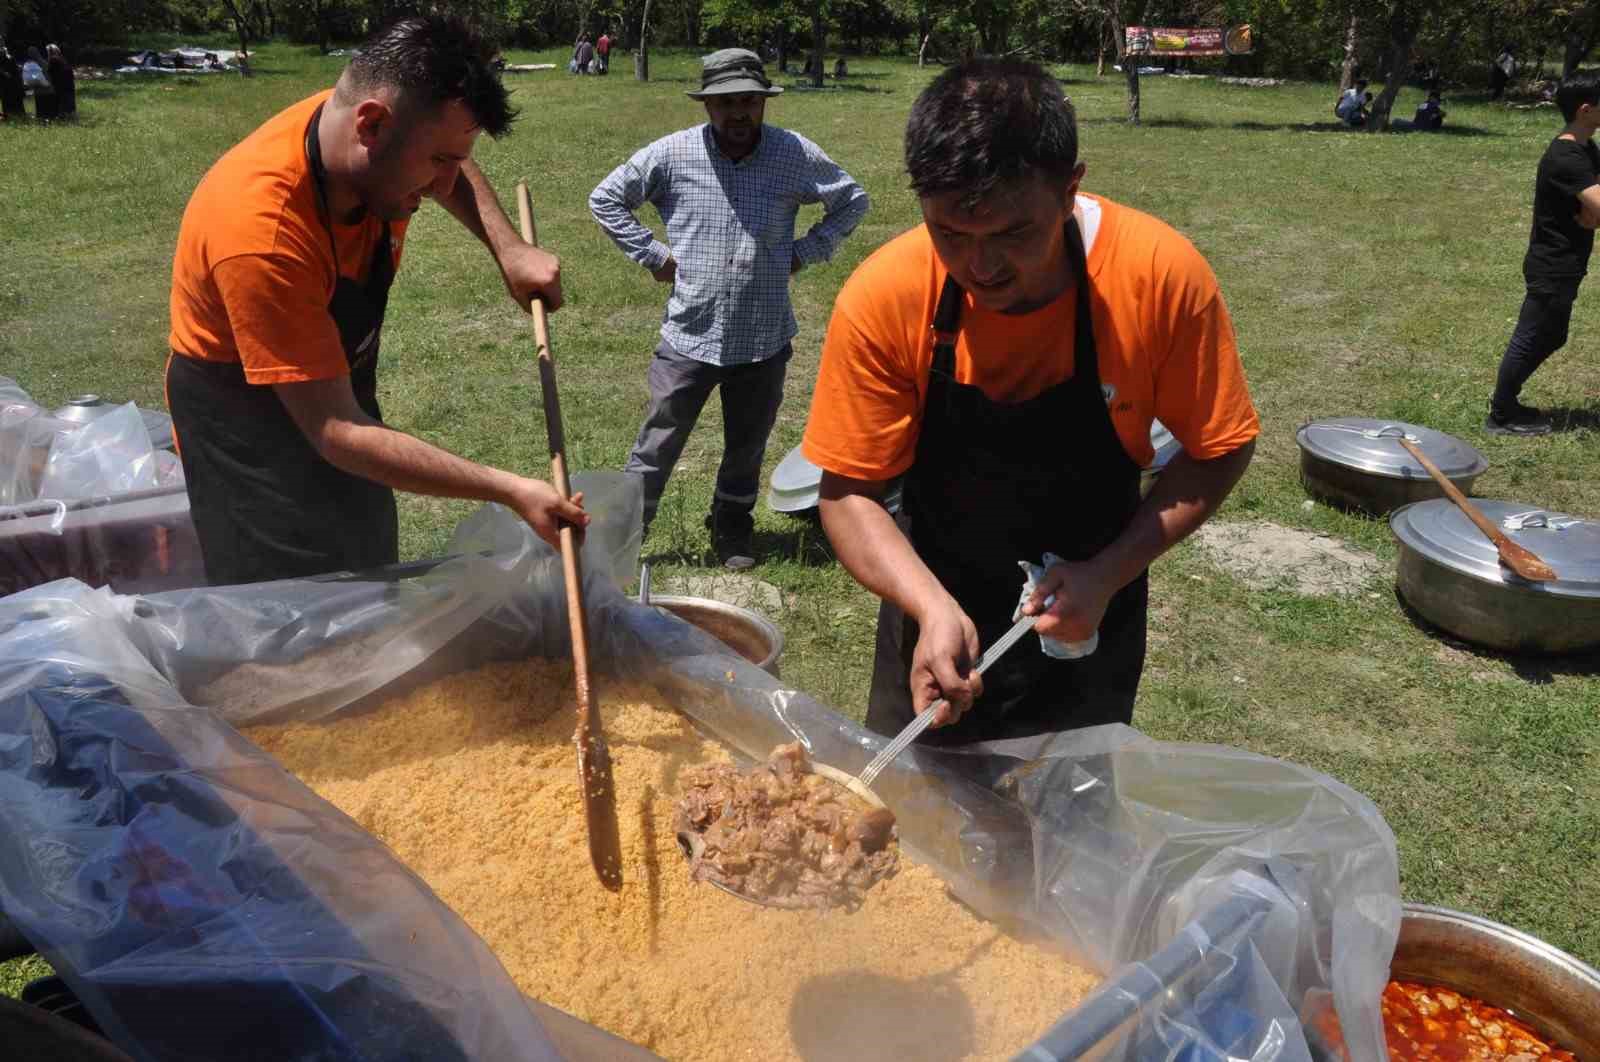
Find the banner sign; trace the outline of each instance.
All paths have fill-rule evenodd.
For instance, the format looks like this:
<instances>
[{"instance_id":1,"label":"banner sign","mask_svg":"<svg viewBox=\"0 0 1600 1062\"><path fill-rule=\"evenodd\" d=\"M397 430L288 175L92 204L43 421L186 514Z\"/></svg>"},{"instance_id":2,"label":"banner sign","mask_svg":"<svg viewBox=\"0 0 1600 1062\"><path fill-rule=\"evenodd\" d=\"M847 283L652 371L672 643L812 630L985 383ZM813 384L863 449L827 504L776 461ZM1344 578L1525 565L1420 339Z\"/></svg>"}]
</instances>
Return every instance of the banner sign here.
<instances>
[{"instance_id":1,"label":"banner sign","mask_svg":"<svg viewBox=\"0 0 1600 1062\"><path fill-rule=\"evenodd\" d=\"M1220 27L1186 28L1127 26L1126 31L1126 52L1133 55L1187 57L1218 56L1229 54L1245 54L1252 50L1253 42L1249 25L1241 25L1227 31Z\"/></svg>"}]
</instances>

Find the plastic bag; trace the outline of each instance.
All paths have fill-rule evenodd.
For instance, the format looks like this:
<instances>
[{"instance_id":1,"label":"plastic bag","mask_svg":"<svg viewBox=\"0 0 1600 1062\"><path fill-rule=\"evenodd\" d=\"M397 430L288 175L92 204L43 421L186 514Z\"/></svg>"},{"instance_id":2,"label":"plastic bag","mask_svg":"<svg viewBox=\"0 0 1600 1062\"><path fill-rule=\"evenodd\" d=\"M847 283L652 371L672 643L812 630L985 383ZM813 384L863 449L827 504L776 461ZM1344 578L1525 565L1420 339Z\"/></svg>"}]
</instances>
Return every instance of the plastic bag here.
<instances>
[{"instance_id":1,"label":"plastic bag","mask_svg":"<svg viewBox=\"0 0 1600 1062\"><path fill-rule=\"evenodd\" d=\"M1371 803L1333 780L1293 765L1229 748L1157 742L1123 726L946 751L913 748L882 774L875 787L897 814L903 842L978 911L1032 921L1077 959L1113 978L1063 1026L1077 1031L1117 1010L1096 1050L1127 1059L1227 1057L1304 1062L1308 1050L1301 1026L1309 1007L1335 1005L1354 1059L1384 1058L1377 1005L1400 916L1394 839ZM453 543L465 555L379 584L369 580L270 584L111 600L131 646L186 695L238 724L358 710L401 687L493 660L567 653L564 599L556 556L507 511L489 506L463 525ZM853 773L863 768L884 742L801 692L789 690L692 626L624 599L599 558L617 555L591 527L586 585L596 674L650 683L708 732L751 758L798 738L818 760ZM245 665L259 669L271 692L260 698L246 682L227 693L213 679ZM327 892L350 901L367 887L359 873L328 873ZM18 655L0 634L0 658L46 659L37 645ZM358 919L350 928L357 942L382 931ZM1047 1036L1026 1058L1055 1058ZM153 963L169 945L152 943L143 954ZM335 668L324 653L354 646ZM54 837L51 823L40 822L31 836ZM0 750L17 737L0 724Z\"/></svg>"},{"instance_id":2,"label":"plastic bag","mask_svg":"<svg viewBox=\"0 0 1600 1062\"><path fill-rule=\"evenodd\" d=\"M67 501L155 489L158 485L157 466L144 419L134 404L130 402L57 437L51 448L39 489L39 497Z\"/></svg>"},{"instance_id":3,"label":"plastic bag","mask_svg":"<svg viewBox=\"0 0 1600 1062\"><path fill-rule=\"evenodd\" d=\"M0 376L0 506L10 506L32 501L38 497L38 488L51 447L58 436L72 430L73 424L50 417L14 380Z\"/></svg>"},{"instance_id":4,"label":"plastic bag","mask_svg":"<svg viewBox=\"0 0 1600 1062\"><path fill-rule=\"evenodd\" d=\"M560 1057L500 966L481 941L375 839L313 794L211 713L188 707L125 637L118 608L108 593L59 583L0 601L0 776L0 906L63 976L111 1038L143 1059L222 1057L233 1059L554 1059Z\"/></svg>"}]
</instances>

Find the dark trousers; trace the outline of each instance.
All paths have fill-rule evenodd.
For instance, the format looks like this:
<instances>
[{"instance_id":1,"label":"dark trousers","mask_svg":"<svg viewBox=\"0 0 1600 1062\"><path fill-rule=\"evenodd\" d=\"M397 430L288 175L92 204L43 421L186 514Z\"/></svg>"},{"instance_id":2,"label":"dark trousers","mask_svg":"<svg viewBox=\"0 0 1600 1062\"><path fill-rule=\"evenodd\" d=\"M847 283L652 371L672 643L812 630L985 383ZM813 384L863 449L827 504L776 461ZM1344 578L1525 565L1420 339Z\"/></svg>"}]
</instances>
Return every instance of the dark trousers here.
<instances>
[{"instance_id":1,"label":"dark trousers","mask_svg":"<svg viewBox=\"0 0 1600 1062\"><path fill-rule=\"evenodd\" d=\"M1522 387L1543 362L1567 341L1572 310L1582 276L1553 278L1530 278L1518 319L1499 367L1491 408L1495 414L1506 418L1515 411Z\"/></svg>"},{"instance_id":2,"label":"dark trousers","mask_svg":"<svg viewBox=\"0 0 1600 1062\"><path fill-rule=\"evenodd\" d=\"M651 523L671 473L713 388L720 388L724 427L724 449L717 478L714 504L749 512L757 501L764 451L782 399L785 371L793 348L787 344L772 356L758 362L725 367L701 362L680 354L663 340L656 351L649 367L650 408L623 471L644 477L644 525Z\"/></svg>"}]
</instances>

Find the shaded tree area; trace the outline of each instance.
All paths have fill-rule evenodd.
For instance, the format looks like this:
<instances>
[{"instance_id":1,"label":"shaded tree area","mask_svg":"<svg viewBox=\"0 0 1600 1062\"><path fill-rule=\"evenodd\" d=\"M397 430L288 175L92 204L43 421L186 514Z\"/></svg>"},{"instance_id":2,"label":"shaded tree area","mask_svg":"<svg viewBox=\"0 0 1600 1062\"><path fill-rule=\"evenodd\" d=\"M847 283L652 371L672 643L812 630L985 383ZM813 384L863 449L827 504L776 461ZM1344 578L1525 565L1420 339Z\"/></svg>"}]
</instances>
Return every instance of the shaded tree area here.
<instances>
[{"instance_id":1,"label":"shaded tree area","mask_svg":"<svg viewBox=\"0 0 1600 1062\"><path fill-rule=\"evenodd\" d=\"M73 53L90 46L118 47L140 33L229 33L243 50L273 37L330 48L361 40L372 29L404 14L446 9L472 17L507 46L542 47L571 44L581 32L612 34L620 53L634 53L637 75L648 78L648 49L651 44L709 49L737 45L759 49L780 74L800 65L819 86L840 54L916 54L923 63L949 63L973 54L1013 54L1041 60L1095 62L1100 75L1110 75L1108 59L1122 68L1129 120L1140 119L1139 66L1173 61L1124 54L1127 26L1252 26L1257 45L1253 54L1194 60L1187 65L1206 72L1337 81L1344 88L1360 75L1378 86L1370 128L1384 129L1400 87L1436 76L1446 84L1477 87L1487 82L1490 63L1506 44L1515 49L1519 77L1564 75L1588 60L1600 43L1600 0L420 0L0 0L0 35L14 42L56 41Z\"/></svg>"}]
</instances>

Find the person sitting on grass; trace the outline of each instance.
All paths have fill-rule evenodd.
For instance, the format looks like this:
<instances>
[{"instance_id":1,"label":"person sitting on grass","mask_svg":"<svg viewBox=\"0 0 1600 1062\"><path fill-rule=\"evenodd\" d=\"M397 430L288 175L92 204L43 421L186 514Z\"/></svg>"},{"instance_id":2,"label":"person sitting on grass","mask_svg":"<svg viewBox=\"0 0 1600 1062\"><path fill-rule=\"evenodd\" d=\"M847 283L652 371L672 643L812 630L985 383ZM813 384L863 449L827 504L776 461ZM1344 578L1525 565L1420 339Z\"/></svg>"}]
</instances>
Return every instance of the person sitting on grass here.
<instances>
[{"instance_id":1,"label":"person sitting on grass","mask_svg":"<svg viewBox=\"0 0 1600 1062\"><path fill-rule=\"evenodd\" d=\"M1339 102L1336 113L1345 124L1353 128L1365 127L1368 116L1368 108L1373 98L1371 92L1365 92L1358 96L1346 94Z\"/></svg>"},{"instance_id":2,"label":"person sitting on grass","mask_svg":"<svg viewBox=\"0 0 1600 1062\"><path fill-rule=\"evenodd\" d=\"M1336 115L1343 120L1348 108L1353 107L1359 110L1369 82L1364 79L1357 79L1353 85L1341 93L1335 104L1334 111Z\"/></svg>"},{"instance_id":3,"label":"person sitting on grass","mask_svg":"<svg viewBox=\"0 0 1600 1062\"><path fill-rule=\"evenodd\" d=\"M1437 89L1429 92L1426 100L1416 110L1413 122L1415 129L1423 131L1437 131L1441 129L1446 114L1441 105L1441 95Z\"/></svg>"},{"instance_id":4,"label":"person sitting on grass","mask_svg":"<svg viewBox=\"0 0 1600 1062\"><path fill-rule=\"evenodd\" d=\"M1592 138L1600 126L1600 73L1577 74L1562 81L1555 98L1567 125L1548 146L1538 165L1530 240L1523 264L1527 292L1499 368L1484 430L1495 435L1544 435L1552 430L1551 418L1518 400L1523 386L1540 365L1566 342L1573 305L1592 251L1595 229L1600 226L1600 152Z\"/></svg>"}]
</instances>

